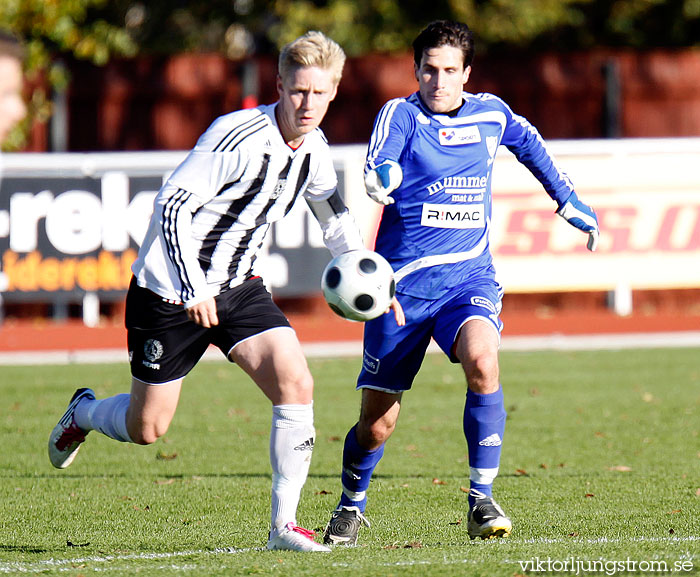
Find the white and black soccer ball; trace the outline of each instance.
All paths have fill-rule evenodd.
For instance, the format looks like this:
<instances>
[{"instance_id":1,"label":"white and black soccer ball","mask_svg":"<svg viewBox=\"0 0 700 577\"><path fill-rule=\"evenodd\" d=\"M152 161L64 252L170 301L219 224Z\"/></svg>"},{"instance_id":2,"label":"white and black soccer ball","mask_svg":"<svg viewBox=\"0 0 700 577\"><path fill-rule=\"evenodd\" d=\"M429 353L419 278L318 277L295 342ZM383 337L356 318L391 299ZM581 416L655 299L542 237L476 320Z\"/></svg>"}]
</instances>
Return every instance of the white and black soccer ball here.
<instances>
[{"instance_id":1,"label":"white and black soccer ball","mask_svg":"<svg viewBox=\"0 0 700 577\"><path fill-rule=\"evenodd\" d=\"M356 250L341 254L330 261L322 274L322 288L324 296L331 309L342 318L357 321L366 321L376 318L387 311L395 292L395 283L391 266L380 254L369 250Z\"/></svg>"}]
</instances>

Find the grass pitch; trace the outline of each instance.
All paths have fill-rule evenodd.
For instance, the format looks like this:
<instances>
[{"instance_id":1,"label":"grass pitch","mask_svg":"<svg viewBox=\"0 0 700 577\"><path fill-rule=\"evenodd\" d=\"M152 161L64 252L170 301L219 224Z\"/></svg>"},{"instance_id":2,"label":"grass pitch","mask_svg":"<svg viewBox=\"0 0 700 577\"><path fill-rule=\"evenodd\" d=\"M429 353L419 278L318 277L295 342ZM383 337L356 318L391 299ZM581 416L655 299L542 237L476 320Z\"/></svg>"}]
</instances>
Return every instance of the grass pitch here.
<instances>
[{"instance_id":1,"label":"grass pitch","mask_svg":"<svg viewBox=\"0 0 700 577\"><path fill-rule=\"evenodd\" d=\"M312 555L264 551L269 521L269 403L237 367L223 363L201 363L186 380L178 412L168 434L152 447L120 444L92 432L72 467L62 472L51 468L46 453L47 437L77 386L91 386L100 397L126 391L128 365L0 367L3 408L0 414L0 574L227 575L380 576L521 576L552 572L567 574L696 574L700 565L700 349L501 354L501 363L508 418L500 475L494 493L514 523L513 536L499 541L470 541L466 533L468 466L461 422L465 391L462 372L440 355L428 355L413 390L404 395L403 412L370 488L367 515L373 525L361 532L359 547ZM309 361L316 380L315 402L317 443L299 511L299 524L321 532L340 495L339 474L343 438L358 416L359 396L353 386L360 359Z\"/></svg>"}]
</instances>

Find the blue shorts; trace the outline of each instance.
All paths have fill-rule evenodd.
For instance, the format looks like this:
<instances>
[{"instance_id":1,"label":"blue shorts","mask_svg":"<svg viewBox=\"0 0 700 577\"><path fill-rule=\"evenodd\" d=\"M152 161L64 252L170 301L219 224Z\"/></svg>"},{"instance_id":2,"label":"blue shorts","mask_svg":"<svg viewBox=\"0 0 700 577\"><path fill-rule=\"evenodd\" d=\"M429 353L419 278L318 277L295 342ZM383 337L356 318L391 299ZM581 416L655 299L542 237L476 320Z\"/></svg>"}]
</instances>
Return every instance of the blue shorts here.
<instances>
[{"instance_id":1,"label":"blue shorts","mask_svg":"<svg viewBox=\"0 0 700 577\"><path fill-rule=\"evenodd\" d=\"M356 387L397 393L409 390L422 363L428 346L432 337L453 363L459 362L452 351L460 329L467 321L477 318L491 324L500 336L503 325L499 317L503 292L502 287L494 280L485 280L477 284L471 284L467 287L458 287L436 300L421 299L402 294L396 294L406 316L406 325L398 327L392 312L365 323L363 363Z\"/></svg>"}]
</instances>

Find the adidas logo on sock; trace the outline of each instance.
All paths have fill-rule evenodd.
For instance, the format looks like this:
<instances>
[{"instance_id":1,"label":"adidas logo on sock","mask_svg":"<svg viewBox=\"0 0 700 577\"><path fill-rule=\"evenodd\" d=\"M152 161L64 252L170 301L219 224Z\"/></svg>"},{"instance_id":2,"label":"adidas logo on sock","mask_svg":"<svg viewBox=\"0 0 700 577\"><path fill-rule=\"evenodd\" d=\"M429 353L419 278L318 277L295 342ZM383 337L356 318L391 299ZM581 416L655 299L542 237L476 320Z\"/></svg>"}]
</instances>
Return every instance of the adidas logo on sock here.
<instances>
[{"instance_id":1,"label":"adidas logo on sock","mask_svg":"<svg viewBox=\"0 0 700 577\"><path fill-rule=\"evenodd\" d=\"M309 439L300 444L293 449L296 451L309 451L313 450L314 446L314 440L313 438L309 438Z\"/></svg>"},{"instance_id":2,"label":"adidas logo on sock","mask_svg":"<svg viewBox=\"0 0 700 577\"><path fill-rule=\"evenodd\" d=\"M358 475L348 468L343 468L343 473L345 473L351 479L352 479L357 481L361 479L361 476Z\"/></svg>"},{"instance_id":3,"label":"adidas logo on sock","mask_svg":"<svg viewBox=\"0 0 700 577\"><path fill-rule=\"evenodd\" d=\"M484 446L500 446L502 443L501 439L498 433L493 433L495 434L490 435L484 439L479 442L479 445Z\"/></svg>"}]
</instances>

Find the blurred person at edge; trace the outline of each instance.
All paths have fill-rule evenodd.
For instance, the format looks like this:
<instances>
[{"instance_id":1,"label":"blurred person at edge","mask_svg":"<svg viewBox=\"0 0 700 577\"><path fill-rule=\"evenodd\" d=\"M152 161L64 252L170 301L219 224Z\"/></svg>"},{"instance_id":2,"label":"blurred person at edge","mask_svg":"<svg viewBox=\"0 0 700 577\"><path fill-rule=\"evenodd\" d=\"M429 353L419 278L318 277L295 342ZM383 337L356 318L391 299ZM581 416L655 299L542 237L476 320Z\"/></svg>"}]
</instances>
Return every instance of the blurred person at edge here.
<instances>
[{"instance_id":1,"label":"blurred person at edge","mask_svg":"<svg viewBox=\"0 0 700 577\"><path fill-rule=\"evenodd\" d=\"M0 152L2 146L15 126L26 117L27 108L22 97L23 81L23 64L25 56L25 49L21 42L9 32L0 29ZM4 316L2 304L2 291L7 288L7 279L5 273L0 270L0 323ZM2 177L2 157L0 153L0 182Z\"/></svg>"},{"instance_id":2,"label":"blurred person at edge","mask_svg":"<svg viewBox=\"0 0 700 577\"><path fill-rule=\"evenodd\" d=\"M17 38L5 31L0 30L0 145L4 142L12 130L26 115L26 106L22 98L23 78L22 68L25 54L24 47Z\"/></svg>"}]
</instances>

